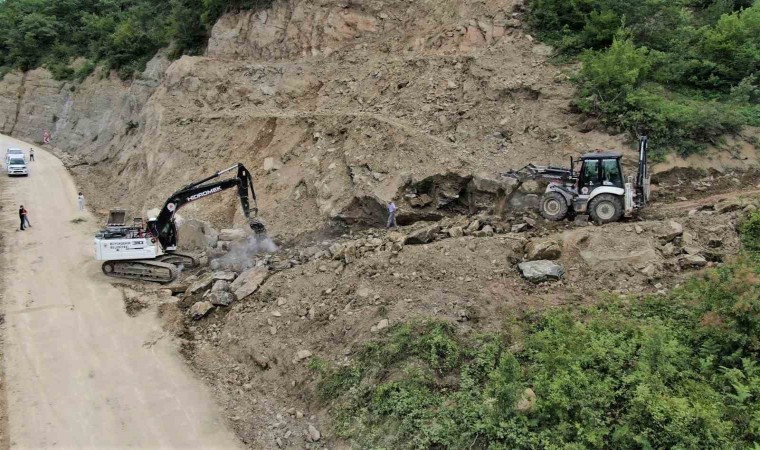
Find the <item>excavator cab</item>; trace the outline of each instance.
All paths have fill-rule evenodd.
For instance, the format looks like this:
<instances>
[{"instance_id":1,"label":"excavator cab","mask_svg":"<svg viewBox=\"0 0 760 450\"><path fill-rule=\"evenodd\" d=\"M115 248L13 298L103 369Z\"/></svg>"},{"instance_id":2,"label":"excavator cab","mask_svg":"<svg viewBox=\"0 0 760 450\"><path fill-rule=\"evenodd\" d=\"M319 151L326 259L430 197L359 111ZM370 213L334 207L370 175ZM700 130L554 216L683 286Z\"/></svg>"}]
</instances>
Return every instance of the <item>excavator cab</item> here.
<instances>
[{"instance_id":1,"label":"excavator cab","mask_svg":"<svg viewBox=\"0 0 760 450\"><path fill-rule=\"evenodd\" d=\"M159 239L162 247L165 251L174 251L177 247L177 238L178 234L176 224L174 220L167 221L161 226L157 218L150 218L147 223L147 227L151 235Z\"/></svg>"}]
</instances>

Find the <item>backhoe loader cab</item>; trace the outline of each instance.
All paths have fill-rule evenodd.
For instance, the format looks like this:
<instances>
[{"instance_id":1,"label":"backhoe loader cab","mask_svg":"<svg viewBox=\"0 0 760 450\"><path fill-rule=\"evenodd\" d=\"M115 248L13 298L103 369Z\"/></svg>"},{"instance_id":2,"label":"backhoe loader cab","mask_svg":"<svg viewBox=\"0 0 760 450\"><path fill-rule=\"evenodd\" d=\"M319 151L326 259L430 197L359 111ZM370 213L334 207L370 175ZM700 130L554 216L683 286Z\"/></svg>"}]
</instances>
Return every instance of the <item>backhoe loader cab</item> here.
<instances>
[{"instance_id":1,"label":"backhoe loader cab","mask_svg":"<svg viewBox=\"0 0 760 450\"><path fill-rule=\"evenodd\" d=\"M650 192L650 179L647 162L648 142L647 137L642 137L639 144L639 166L636 178L630 177L626 180L622 169L620 153L599 151L582 155L579 160L580 166L579 171L575 171L576 162L571 161L570 169L529 165L517 171L510 171L503 175L516 179L521 183L528 179L541 179L548 180L549 184L541 200L540 207L541 214L547 219L555 221L562 220L570 214L588 214L596 223L606 223L618 221L623 216L631 216L635 210L646 206Z\"/></svg>"},{"instance_id":2,"label":"backhoe loader cab","mask_svg":"<svg viewBox=\"0 0 760 450\"><path fill-rule=\"evenodd\" d=\"M625 185L620 161L622 155L612 152L597 152L583 155L580 159L581 166L577 176L576 186L568 192L564 190L559 190L554 186L550 184L542 202L542 215L551 220L561 220L571 208L577 214L588 213L597 223L605 223L617 221L626 213L630 214L633 208L625 208ZM566 206L557 208L553 201L561 201ZM565 198L559 199L556 194L557 192Z\"/></svg>"}]
</instances>

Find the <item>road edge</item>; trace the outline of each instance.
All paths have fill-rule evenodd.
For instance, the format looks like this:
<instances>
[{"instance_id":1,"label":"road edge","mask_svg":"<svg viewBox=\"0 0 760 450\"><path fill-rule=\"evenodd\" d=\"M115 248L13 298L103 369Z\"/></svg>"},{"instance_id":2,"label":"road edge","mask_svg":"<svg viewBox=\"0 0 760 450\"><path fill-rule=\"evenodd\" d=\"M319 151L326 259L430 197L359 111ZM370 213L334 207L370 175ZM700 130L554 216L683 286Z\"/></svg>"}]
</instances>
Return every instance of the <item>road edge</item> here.
<instances>
[{"instance_id":1,"label":"road edge","mask_svg":"<svg viewBox=\"0 0 760 450\"><path fill-rule=\"evenodd\" d=\"M5 318L6 309L5 298L5 288L7 269L8 265L6 247L6 235L11 226L7 217L3 217L0 232L0 345L0 449L10 449L10 437L9 418L6 376L5 372L6 362L5 355L6 331L7 333ZM0 213L10 213L13 209L8 207L6 197L7 181L6 177L0 176Z\"/></svg>"}]
</instances>

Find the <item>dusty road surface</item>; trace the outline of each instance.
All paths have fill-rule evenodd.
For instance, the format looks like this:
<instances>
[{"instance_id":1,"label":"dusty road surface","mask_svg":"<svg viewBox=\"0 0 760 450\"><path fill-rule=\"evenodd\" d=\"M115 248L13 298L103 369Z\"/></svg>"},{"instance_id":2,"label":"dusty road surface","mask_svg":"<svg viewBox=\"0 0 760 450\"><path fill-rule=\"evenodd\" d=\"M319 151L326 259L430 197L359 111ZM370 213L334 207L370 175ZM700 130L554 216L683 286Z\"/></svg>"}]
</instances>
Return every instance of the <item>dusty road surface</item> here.
<instances>
[{"instance_id":1,"label":"dusty road surface","mask_svg":"<svg viewBox=\"0 0 760 450\"><path fill-rule=\"evenodd\" d=\"M10 441L11 448L237 448L241 445L228 429L205 387L187 369L151 312L132 319L125 313L120 293L100 274L99 264L93 260L92 239L97 227L91 214L78 212L75 185L58 159L36 148L36 162L30 162L31 175L27 178L5 178L0 182L4 241L2 285L5 320L4 352ZM32 228L19 232L17 209L21 203L28 209ZM0 135L0 149L4 159L6 147L17 146L28 151L31 146ZM75 218L87 219L82 223L72 223Z\"/></svg>"}]
</instances>

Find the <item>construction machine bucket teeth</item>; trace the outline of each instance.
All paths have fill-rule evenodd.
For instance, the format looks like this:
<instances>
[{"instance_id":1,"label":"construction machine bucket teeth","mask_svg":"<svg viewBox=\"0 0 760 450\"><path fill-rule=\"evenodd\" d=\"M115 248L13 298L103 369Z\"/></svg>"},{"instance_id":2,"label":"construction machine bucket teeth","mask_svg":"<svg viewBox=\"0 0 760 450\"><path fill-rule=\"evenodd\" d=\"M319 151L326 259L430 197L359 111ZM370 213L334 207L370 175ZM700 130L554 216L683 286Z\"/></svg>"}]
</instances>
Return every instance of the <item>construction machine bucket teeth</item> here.
<instances>
[{"instance_id":1,"label":"construction machine bucket teeth","mask_svg":"<svg viewBox=\"0 0 760 450\"><path fill-rule=\"evenodd\" d=\"M256 219L250 219L249 221L249 225L255 235L266 235L267 231L265 226L260 220Z\"/></svg>"}]
</instances>

